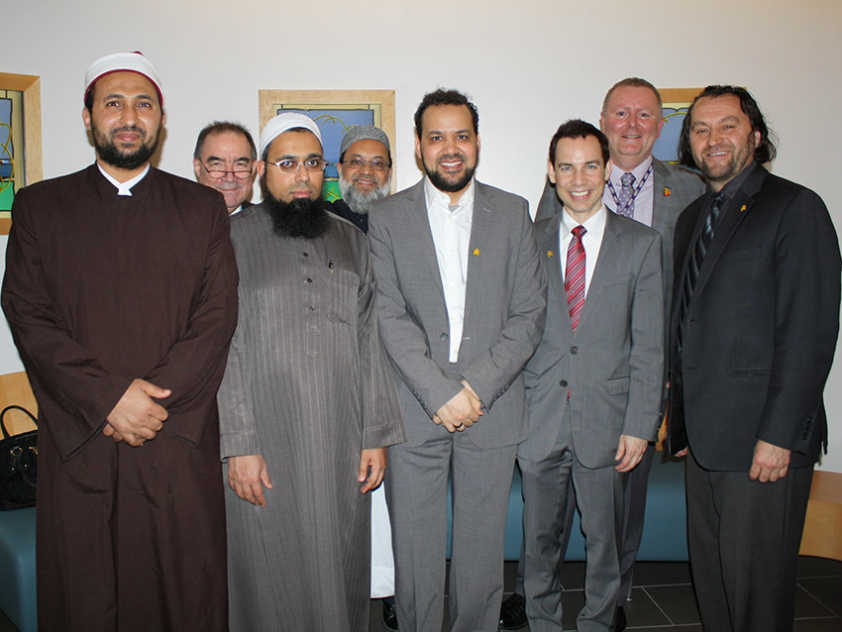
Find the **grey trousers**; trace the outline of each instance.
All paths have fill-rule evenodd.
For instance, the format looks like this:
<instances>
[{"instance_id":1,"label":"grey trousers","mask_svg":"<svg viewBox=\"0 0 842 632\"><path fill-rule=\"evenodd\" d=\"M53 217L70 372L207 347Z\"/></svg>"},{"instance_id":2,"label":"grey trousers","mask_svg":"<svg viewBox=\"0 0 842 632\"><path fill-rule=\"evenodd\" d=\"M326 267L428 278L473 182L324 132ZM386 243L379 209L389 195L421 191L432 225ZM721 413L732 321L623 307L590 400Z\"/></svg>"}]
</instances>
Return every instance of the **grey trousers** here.
<instances>
[{"instance_id":1,"label":"grey trousers","mask_svg":"<svg viewBox=\"0 0 842 632\"><path fill-rule=\"evenodd\" d=\"M560 631L562 626L561 588L558 569L563 554L562 541L566 539L566 512L569 484L572 479L586 542L587 559L584 606L577 616L578 632L611 631L620 581L619 556L620 519L623 511L623 497L624 477L611 466L594 469L587 468L577 461L572 450L561 438L550 454L540 461L518 458L523 476L525 554L523 558L526 610L531 632Z\"/></svg>"},{"instance_id":2,"label":"grey trousers","mask_svg":"<svg viewBox=\"0 0 842 632\"><path fill-rule=\"evenodd\" d=\"M447 492L448 474L452 474L453 534L449 584L449 631L454 632L496 632L503 589L503 559L505 524L514 466L516 445L493 448L479 448L470 440L468 431L434 439L417 446L398 445L390 447L386 491L391 521L396 575L396 605L399 627L402 632L441 632L443 618L447 527Z\"/></svg>"}]
</instances>

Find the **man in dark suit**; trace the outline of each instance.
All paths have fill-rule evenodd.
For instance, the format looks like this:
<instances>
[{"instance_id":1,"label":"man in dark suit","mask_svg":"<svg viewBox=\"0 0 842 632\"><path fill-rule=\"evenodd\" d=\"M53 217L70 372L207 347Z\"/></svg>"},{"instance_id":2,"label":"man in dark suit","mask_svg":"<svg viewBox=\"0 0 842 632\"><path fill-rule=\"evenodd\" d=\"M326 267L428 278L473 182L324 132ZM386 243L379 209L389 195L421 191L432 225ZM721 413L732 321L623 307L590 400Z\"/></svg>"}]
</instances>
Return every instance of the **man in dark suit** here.
<instances>
[{"instance_id":1,"label":"man in dark suit","mask_svg":"<svg viewBox=\"0 0 842 632\"><path fill-rule=\"evenodd\" d=\"M524 574L526 609L531 632L561 631L561 590L558 569L567 530L565 511L568 480L572 480L586 538L587 560L584 606L577 618L577 629L583 632L612 630L620 581L618 542L623 506L624 478L640 463L649 441L654 440L660 420L664 357L663 300L660 235L639 223L607 211L601 200L609 166L607 138L593 126L577 119L561 125L550 143L548 175L564 205L563 213L536 224L536 239L548 279L548 307L544 337L523 372L527 390L528 434L517 450L523 478L525 547Z\"/></svg>"},{"instance_id":2,"label":"man in dark suit","mask_svg":"<svg viewBox=\"0 0 842 632\"><path fill-rule=\"evenodd\" d=\"M676 278L673 306L671 364L672 390L669 430L670 451L688 456L686 468L689 547L693 579L704 629L727 632L792 630L797 557L814 464L828 435L822 393L832 360L838 331L840 291L840 257L836 234L825 205L815 193L802 186L772 175L761 164L773 159L776 151L756 102L743 88L709 85L693 103L683 125L680 148L682 162L694 161L710 183L710 191L686 209L675 228Z\"/></svg>"},{"instance_id":3,"label":"man in dark suit","mask_svg":"<svg viewBox=\"0 0 842 632\"><path fill-rule=\"evenodd\" d=\"M250 205L255 177L263 175L264 163L257 160L257 152L252 136L246 128L237 123L215 121L202 129L199 133L194 151L193 167L197 182L215 189L223 195L229 215L233 215Z\"/></svg>"},{"instance_id":4,"label":"man in dark suit","mask_svg":"<svg viewBox=\"0 0 842 632\"><path fill-rule=\"evenodd\" d=\"M665 322L668 321L673 280L673 231L679 215L691 202L704 193L704 183L696 173L684 167L668 164L653 157L652 150L663 126L661 97L655 87L645 79L630 77L613 84L604 98L599 126L607 138L612 166L602 200L606 207L655 229L662 236L662 263L664 287ZM616 606L621 609L631 594L633 567L642 537L648 479L655 453L654 442L648 446L641 463L627 477L625 492L620 560L622 579ZM522 571L519 567L515 592L505 600L501 612L501 628L517 629L526 624L522 593ZM561 214L562 205L553 186L548 182L537 210L536 220ZM625 611L617 612L615 630L622 630L625 626ZM568 534L575 505L575 495L570 493L571 502L568 511Z\"/></svg>"},{"instance_id":5,"label":"man in dark suit","mask_svg":"<svg viewBox=\"0 0 842 632\"><path fill-rule=\"evenodd\" d=\"M369 240L376 279L380 332L392 363L408 442L390 449L386 491L391 520L396 566L396 599L399 627L404 632L441 632L444 600L447 527L446 506L449 474L453 482L453 535L448 604L451 632L496 631L503 588L504 527L517 445L525 431L524 387L520 371L542 336L547 293L525 199L476 181L473 176L479 155L478 116L475 106L455 90L438 90L425 96L416 112L416 157L427 175L420 183L373 205L370 213Z\"/></svg>"}]
</instances>

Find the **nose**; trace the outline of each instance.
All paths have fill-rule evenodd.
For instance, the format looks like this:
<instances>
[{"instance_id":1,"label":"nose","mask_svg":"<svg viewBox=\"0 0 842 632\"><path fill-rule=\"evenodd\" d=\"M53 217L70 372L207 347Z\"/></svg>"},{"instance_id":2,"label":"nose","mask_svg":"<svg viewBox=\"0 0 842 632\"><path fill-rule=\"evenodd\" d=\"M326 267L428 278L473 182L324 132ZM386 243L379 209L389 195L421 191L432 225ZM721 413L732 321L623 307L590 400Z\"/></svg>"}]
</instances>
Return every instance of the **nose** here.
<instances>
[{"instance_id":1,"label":"nose","mask_svg":"<svg viewBox=\"0 0 842 632\"><path fill-rule=\"evenodd\" d=\"M137 114L134 107L127 106L122 108L121 115L121 121L125 124L129 126L133 125L137 119Z\"/></svg>"},{"instance_id":2,"label":"nose","mask_svg":"<svg viewBox=\"0 0 842 632\"><path fill-rule=\"evenodd\" d=\"M372 174L374 171L371 161L365 160L361 162L360 173L368 175Z\"/></svg>"},{"instance_id":3,"label":"nose","mask_svg":"<svg viewBox=\"0 0 842 632\"><path fill-rule=\"evenodd\" d=\"M296 182L308 183L310 179L310 174L307 168L304 166L303 162L298 162L296 169L295 176Z\"/></svg>"}]
</instances>

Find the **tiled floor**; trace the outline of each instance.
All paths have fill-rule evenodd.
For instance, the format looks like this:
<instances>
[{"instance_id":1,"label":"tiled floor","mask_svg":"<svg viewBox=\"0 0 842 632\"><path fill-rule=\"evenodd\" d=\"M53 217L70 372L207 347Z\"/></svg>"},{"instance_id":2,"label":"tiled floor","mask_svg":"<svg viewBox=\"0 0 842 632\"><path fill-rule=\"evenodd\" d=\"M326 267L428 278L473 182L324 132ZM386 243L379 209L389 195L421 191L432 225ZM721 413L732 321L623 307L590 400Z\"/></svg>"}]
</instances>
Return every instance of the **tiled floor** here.
<instances>
[{"instance_id":1,"label":"tiled floor","mask_svg":"<svg viewBox=\"0 0 842 632\"><path fill-rule=\"evenodd\" d=\"M632 600L627 608L628 630L638 632L701 632L701 627L686 563L641 562L637 565ZM799 564L799 575L794 632L842 632L842 563L819 558L801 557ZM567 563L562 570L564 622L565 630L575 630L575 617L583 602L584 564L580 562ZM370 632L378 632L382 630L380 601L373 601L372 606ZM505 572L505 589L510 592L513 588L516 564L507 562ZM9 621L0 611L0 632L18 632Z\"/></svg>"},{"instance_id":2,"label":"tiled floor","mask_svg":"<svg viewBox=\"0 0 842 632\"><path fill-rule=\"evenodd\" d=\"M687 563L639 562L636 568L632 600L626 610L628 622L627 630L638 632L702 632ZM818 558L802 557L799 563L799 575L794 632L842 632L842 563ZM583 604L584 562L572 562L564 565L562 571L563 597L563 624L565 630L574 630L576 614ZM370 632L383 631L379 602L373 602ZM516 564L507 562L505 572L505 590L513 590Z\"/></svg>"}]
</instances>

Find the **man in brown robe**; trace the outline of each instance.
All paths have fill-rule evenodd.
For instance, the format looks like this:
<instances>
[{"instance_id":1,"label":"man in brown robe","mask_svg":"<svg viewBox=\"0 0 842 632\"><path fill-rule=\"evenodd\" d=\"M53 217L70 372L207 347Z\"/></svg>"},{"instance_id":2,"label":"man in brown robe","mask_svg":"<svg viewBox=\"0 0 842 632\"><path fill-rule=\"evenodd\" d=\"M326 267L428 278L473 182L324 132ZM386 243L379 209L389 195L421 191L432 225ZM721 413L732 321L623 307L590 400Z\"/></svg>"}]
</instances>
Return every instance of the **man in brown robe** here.
<instances>
[{"instance_id":1,"label":"man in brown robe","mask_svg":"<svg viewBox=\"0 0 842 632\"><path fill-rule=\"evenodd\" d=\"M283 113L268 122L261 134L260 151L266 168L261 181L265 201L232 217L231 231L241 278L239 293L240 317L219 396L223 459L231 489L226 490L229 560L230 629L234 632L253 632L298 629L310 632L356 632L369 629L370 491L381 483L386 465L386 447L404 440L401 415L386 356L380 342L374 306L374 283L365 235L351 223L331 213L320 195L325 164L318 126L302 113Z\"/></svg>"},{"instance_id":2,"label":"man in brown robe","mask_svg":"<svg viewBox=\"0 0 842 632\"><path fill-rule=\"evenodd\" d=\"M164 120L160 84L152 64L138 53L120 53L97 60L88 71L83 119L96 147L96 164L74 174L28 186L15 197L1 302L39 404L40 422L37 521L37 580L40 630L130 631L227 630L225 524L215 395L223 373L229 342L236 323L236 267L230 242L226 209L219 192L149 167Z\"/></svg>"}]
</instances>

